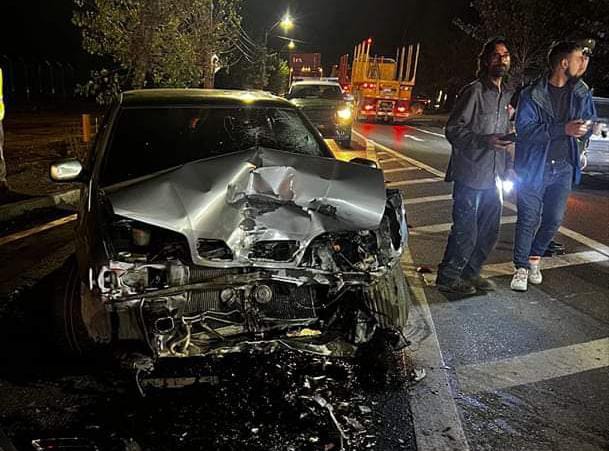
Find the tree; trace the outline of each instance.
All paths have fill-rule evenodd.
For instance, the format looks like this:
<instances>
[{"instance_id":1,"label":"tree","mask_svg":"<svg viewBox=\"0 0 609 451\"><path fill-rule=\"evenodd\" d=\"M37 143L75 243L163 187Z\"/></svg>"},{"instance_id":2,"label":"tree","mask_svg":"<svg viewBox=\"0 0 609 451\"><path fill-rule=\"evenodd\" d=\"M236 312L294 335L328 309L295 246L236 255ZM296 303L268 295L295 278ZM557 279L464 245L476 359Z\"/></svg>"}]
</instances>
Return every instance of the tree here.
<instances>
[{"instance_id":1,"label":"tree","mask_svg":"<svg viewBox=\"0 0 609 451\"><path fill-rule=\"evenodd\" d=\"M239 14L240 0L75 0L74 22L81 30L83 48L91 54L101 56L111 63L111 67L103 69L84 89L89 91L102 90L110 86L122 89L152 87L212 87L215 69L214 58L229 59L234 48L234 41L241 19ZM105 78L114 81L109 84L99 80L102 71Z\"/></svg>"},{"instance_id":2,"label":"tree","mask_svg":"<svg viewBox=\"0 0 609 451\"><path fill-rule=\"evenodd\" d=\"M556 40L592 38L597 40L596 54L601 57L594 59L588 78L595 84L605 87L609 81L609 63L606 58L609 52L608 32L609 28L609 19L606 13L609 9L609 0L584 0L576 2L568 0L514 0L510 1L498 0L473 0L472 5L478 13L479 19L477 27L461 23L460 28L474 38L483 39L498 35L503 36L509 41L512 58L512 73L516 82L526 82L542 73L546 67L546 57L549 46Z\"/></svg>"}]
</instances>

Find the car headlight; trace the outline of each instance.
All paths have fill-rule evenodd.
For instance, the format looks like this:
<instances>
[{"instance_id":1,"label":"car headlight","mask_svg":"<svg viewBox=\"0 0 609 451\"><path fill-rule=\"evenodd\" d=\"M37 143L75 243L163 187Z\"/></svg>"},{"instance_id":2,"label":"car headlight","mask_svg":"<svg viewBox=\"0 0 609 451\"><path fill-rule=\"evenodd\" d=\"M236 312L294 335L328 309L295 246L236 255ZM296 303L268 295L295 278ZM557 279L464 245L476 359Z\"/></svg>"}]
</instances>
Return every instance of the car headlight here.
<instances>
[{"instance_id":1,"label":"car headlight","mask_svg":"<svg viewBox=\"0 0 609 451\"><path fill-rule=\"evenodd\" d=\"M337 111L337 115L339 119L343 120L347 120L351 119L352 113L350 108L342 108Z\"/></svg>"}]
</instances>

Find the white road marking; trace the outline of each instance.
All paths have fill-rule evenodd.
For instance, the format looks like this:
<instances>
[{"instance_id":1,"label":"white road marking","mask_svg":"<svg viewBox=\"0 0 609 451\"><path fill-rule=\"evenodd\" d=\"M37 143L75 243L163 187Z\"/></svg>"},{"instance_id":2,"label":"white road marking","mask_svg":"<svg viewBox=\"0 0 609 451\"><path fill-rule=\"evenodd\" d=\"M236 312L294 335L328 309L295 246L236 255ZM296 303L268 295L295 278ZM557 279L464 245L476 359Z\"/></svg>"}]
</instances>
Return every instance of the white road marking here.
<instances>
[{"instance_id":1,"label":"white road marking","mask_svg":"<svg viewBox=\"0 0 609 451\"><path fill-rule=\"evenodd\" d=\"M379 163L384 164L382 163L398 162L403 161L399 158L390 158L386 159L379 159Z\"/></svg>"},{"instance_id":2,"label":"white road marking","mask_svg":"<svg viewBox=\"0 0 609 451\"><path fill-rule=\"evenodd\" d=\"M558 232L593 249L608 256L609 256L609 246L608 246L570 229L561 226Z\"/></svg>"},{"instance_id":3,"label":"white road marking","mask_svg":"<svg viewBox=\"0 0 609 451\"><path fill-rule=\"evenodd\" d=\"M560 233L598 252L609 256L609 246L606 245L584 235L563 226L561 226L559 230ZM381 144L375 143L376 146L393 155L397 158L401 158L402 160L419 167L439 177L445 177L445 173L416 160L405 156L400 153ZM512 202L504 202L505 207L514 211L518 211L516 207ZM354 130L353 133L357 134L364 139L367 139L358 132ZM434 132L424 131L430 134L440 135ZM418 129L416 130L423 131L423 129Z\"/></svg>"},{"instance_id":4,"label":"white road marking","mask_svg":"<svg viewBox=\"0 0 609 451\"><path fill-rule=\"evenodd\" d=\"M415 227L411 230L410 234L427 233L439 233L449 231L454 223L450 223L436 224L427 226ZM516 222L517 216L502 216L501 219L501 224L512 224Z\"/></svg>"},{"instance_id":5,"label":"white road marking","mask_svg":"<svg viewBox=\"0 0 609 451\"><path fill-rule=\"evenodd\" d=\"M439 195L437 196L428 196L408 199L404 199L404 205L410 205L435 202L441 201L452 200L452 195Z\"/></svg>"},{"instance_id":6,"label":"white road marking","mask_svg":"<svg viewBox=\"0 0 609 451\"><path fill-rule=\"evenodd\" d=\"M419 128L413 127L413 129L418 131L424 133L438 137L445 139L446 139L445 135L440 133L434 132L427 130Z\"/></svg>"},{"instance_id":7,"label":"white road marking","mask_svg":"<svg viewBox=\"0 0 609 451\"><path fill-rule=\"evenodd\" d=\"M515 386L535 383L597 369L609 367L609 338L604 338L583 343L531 353L503 360L463 366L456 369L461 392L468 394L483 392L491 392Z\"/></svg>"},{"instance_id":8,"label":"white road marking","mask_svg":"<svg viewBox=\"0 0 609 451\"><path fill-rule=\"evenodd\" d=\"M439 182L443 182L444 180L440 178L422 178L420 179L416 179L401 181L391 182L386 184L386 186L391 188L419 184L432 183Z\"/></svg>"},{"instance_id":9,"label":"white road marking","mask_svg":"<svg viewBox=\"0 0 609 451\"><path fill-rule=\"evenodd\" d=\"M541 262L541 269L546 270L578 265L601 262L609 260L609 256L603 254L595 251L585 251L576 253L557 256L550 258L543 258ZM484 265L482 269L481 277L493 277L507 275L512 275L514 272L514 267L512 262L507 263L503 263Z\"/></svg>"},{"instance_id":10,"label":"white road marking","mask_svg":"<svg viewBox=\"0 0 609 451\"><path fill-rule=\"evenodd\" d=\"M425 140L412 135L404 135L404 137L415 141L418 142L425 142Z\"/></svg>"},{"instance_id":11,"label":"white road marking","mask_svg":"<svg viewBox=\"0 0 609 451\"><path fill-rule=\"evenodd\" d=\"M49 229L63 225L76 220L78 215L73 214L68 216L43 224L27 230L14 233L10 235L6 236L0 238L0 246L16 241L41 232Z\"/></svg>"},{"instance_id":12,"label":"white road marking","mask_svg":"<svg viewBox=\"0 0 609 451\"><path fill-rule=\"evenodd\" d=\"M394 173L408 171L414 171L412 170L420 171L421 169L417 167L398 167L400 168L387 169L382 171L386 174L389 174Z\"/></svg>"},{"instance_id":13,"label":"white road marking","mask_svg":"<svg viewBox=\"0 0 609 451\"><path fill-rule=\"evenodd\" d=\"M541 264L541 270L547 270L561 268L565 267L609 261L609 257L596 251L585 251L581 252L551 257L553 258L543 258ZM511 276L514 272L514 266L512 262L506 262L504 263L489 264L482 267L481 276L484 278L488 278L504 276ZM430 274L424 275L425 280L430 284L435 283L437 274Z\"/></svg>"},{"instance_id":14,"label":"white road marking","mask_svg":"<svg viewBox=\"0 0 609 451\"><path fill-rule=\"evenodd\" d=\"M410 389L410 404L418 450L469 450L469 446L467 441L454 399L455 395L449 383L448 368L442 355L435 328L425 292L420 283L410 251L406 248L402 257L402 266L408 280L413 302L410 307L409 322L410 330L424 329L425 335L416 340L416 365L425 368L427 376L423 381ZM445 432L448 428L452 434L449 438Z\"/></svg>"}]
</instances>

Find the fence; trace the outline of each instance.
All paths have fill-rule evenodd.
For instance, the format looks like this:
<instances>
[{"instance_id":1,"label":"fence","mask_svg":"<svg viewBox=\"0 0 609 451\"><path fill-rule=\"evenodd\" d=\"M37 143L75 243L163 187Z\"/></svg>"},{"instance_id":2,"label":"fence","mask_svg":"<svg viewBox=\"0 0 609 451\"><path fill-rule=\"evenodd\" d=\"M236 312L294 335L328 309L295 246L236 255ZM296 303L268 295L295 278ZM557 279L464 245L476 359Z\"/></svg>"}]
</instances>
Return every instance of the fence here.
<instances>
[{"instance_id":1,"label":"fence","mask_svg":"<svg viewBox=\"0 0 609 451\"><path fill-rule=\"evenodd\" d=\"M34 103L47 101L56 102L68 101L75 98L76 79L75 70L73 64L52 60L31 60L21 57L11 57L0 54L0 66L3 71L4 85L3 89L5 100L8 104Z\"/></svg>"}]
</instances>

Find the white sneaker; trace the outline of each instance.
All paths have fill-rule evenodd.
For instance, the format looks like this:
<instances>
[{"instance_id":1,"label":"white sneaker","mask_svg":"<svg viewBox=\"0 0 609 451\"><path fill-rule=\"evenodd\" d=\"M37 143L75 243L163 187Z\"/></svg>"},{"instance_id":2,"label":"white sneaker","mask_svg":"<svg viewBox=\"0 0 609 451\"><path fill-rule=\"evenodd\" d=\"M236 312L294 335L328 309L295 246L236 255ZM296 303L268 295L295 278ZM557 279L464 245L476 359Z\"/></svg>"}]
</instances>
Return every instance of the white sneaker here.
<instances>
[{"instance_id":1,"label":"white sneaker","mask_svg":"<svg viewBox=\"0 0 609 451\"><path fill-rule=\"evenodd\" d=\"M528 281L533 284L537 285L541 284L543 279L539 264L530 264L530 268L528 276Z\"/></svg>"},{"instance_id":2,"label":"white sneaker","mask_svg":"<svg viewBox=\"0 0 609 451\"><path fill-rule=\"evenodd\" d=\"M518 268L514 274L512 281L510 286L512 290L517 291L527 291L528 285L528 279L529 271L525 268Z\"/></svg>"}]
</instances>

